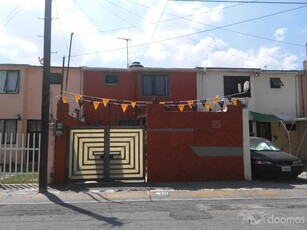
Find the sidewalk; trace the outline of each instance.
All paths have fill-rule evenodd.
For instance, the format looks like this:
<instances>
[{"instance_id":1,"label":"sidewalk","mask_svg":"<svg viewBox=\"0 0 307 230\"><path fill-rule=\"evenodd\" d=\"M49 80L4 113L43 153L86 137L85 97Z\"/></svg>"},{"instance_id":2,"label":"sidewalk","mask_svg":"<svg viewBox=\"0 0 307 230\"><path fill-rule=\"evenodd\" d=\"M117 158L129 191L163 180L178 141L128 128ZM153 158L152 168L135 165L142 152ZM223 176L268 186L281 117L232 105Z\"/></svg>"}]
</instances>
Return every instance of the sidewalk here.
<instances>
[{"instance_id":1,"label":"sidewalk","mask_svg":"<svg viewBox=\"0 0 307 230\"><path fill-rule=\"evenodd\" d=\"M181 200L203 200L226 199L268 199L307 198L307 174L306 172L296 180L262 181L223 181L205 182L159 183L130 182L102 183L74 183L63 185L53 185L48 188L48 193L44 194L38 193L38 184L24 185L0 185L0 204L41 203L79 203L102 202L146 201Z\"/></svg>"}]
</instances>

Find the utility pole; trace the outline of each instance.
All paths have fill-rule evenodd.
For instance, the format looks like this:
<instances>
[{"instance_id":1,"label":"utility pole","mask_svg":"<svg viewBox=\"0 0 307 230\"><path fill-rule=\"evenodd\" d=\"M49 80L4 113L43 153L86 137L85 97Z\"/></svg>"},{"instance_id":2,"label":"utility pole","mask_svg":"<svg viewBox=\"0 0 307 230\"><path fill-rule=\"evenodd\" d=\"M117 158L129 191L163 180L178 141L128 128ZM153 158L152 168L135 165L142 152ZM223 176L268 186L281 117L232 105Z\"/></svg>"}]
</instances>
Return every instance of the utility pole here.
<instances>
[{"instance_id":1,"label":"utility pole","mask_svg":"<svg viewBox=\"0 0 307 230\"><path fill-rule=\"evenodd\" d=\"M50 86L49 82L50 74L50 67L51 45L51 22L52 0L45 0L45 6L44 29L44 56L43 73L42 94L41 117L41 151L39 173L39 192L43 193L47 192L48 166L48 157L49 135L49 118L50 96Z\"/></svg>"},{"instance_id":2,"label":"utility pole","mask_svg":"<svg viewBox=\"0 0 307 230\"><path fill-rule=\"evenodd\" d=\"M70 66L71 52L72 44L73 34L75 33L71 33L70 40L69 52L68 59L68 63L66 75L66 79L65 90L65 96L66 94L68 85L69 71Z\"/></svg>"},{"instance_id":3,"label":"utility pole","mask_svg":"<svg viewBox=\"0 0 307 230\"><path fill-rule=\"evenodd\" d=\"M128 38L118 37L118 39L123 40L127 41L126 42L126 49L127 55L126 53L127 57L127 68L129 68L129 57L128 42L132 39Z\"/></svg>"}]
</instances>

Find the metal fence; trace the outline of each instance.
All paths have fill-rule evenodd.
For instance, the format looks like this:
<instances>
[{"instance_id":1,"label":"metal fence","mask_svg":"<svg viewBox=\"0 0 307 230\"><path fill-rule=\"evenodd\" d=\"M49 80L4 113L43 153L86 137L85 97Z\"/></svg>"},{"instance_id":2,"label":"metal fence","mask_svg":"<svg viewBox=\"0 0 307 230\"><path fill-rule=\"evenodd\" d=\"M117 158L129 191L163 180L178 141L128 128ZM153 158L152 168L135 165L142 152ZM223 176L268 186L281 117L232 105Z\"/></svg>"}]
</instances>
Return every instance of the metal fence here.
<instances>
[{"instance_id":1,"label":"metal fence","mask_svg":"<svg viewBox=\"0 0 307 230\"><path fill-rule=\"evenodd\" d=\"M40 156L40 144L41 134L34 134L29 133L25 135L24 133L20 134L6 134L0 133L0 184L38 183L39 168Z\"/></svg>"}]
</instances>

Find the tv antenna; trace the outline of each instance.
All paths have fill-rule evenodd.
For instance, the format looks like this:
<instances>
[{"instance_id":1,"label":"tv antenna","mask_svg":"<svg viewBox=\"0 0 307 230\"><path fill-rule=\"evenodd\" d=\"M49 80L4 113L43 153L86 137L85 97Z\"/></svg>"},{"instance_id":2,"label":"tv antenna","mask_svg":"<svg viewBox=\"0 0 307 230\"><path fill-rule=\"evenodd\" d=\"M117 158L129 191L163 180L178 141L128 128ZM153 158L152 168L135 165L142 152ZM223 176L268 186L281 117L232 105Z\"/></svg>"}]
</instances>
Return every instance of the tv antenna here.
<instances>
[{"instance_id":1,"label":"tv antenna","mask_svg":"<svg viewBox=\"0 0 307 230\"><path fill-rule=\"evenodd\" d=\"M130 38L118 37L118 39L123 40L127 41L126 42L126 51L127 55L126 53L127 57L127 68L129 68L129 49L128 44L130 40L131 42L131 39Z\"/></svg>"}]
</instances>

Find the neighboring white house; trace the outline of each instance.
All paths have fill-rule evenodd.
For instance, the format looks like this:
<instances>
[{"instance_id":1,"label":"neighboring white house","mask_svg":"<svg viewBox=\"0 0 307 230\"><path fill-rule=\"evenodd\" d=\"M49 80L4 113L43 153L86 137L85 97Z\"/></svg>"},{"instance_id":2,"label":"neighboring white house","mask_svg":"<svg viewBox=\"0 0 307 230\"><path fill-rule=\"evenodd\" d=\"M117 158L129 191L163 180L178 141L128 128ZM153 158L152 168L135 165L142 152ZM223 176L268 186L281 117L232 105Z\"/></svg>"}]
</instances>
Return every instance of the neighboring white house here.
<instances>
[{"instance_id":1,"label":"neighboring white house","mask_svg":"<svg viewBox=\"0 0 307 230\"><path fill-rule=\"evenodd\" d=\"M299 156L303 159L307 160L306 146L304 146L304 134L306 121L293 122L294 119L301 116L300 105L300 93L299 80L300 72L292 70L263 70L255 68L207 68L202 72L198 72L197 86L198 85L197 91L198 98L211 98L217 95L228 103L230 97L237 98L245 104L250 112L249 115L249 124L250 134L264 137L270 139L274 142L281 148L286 151ZM243 85L247 80L249 83L249 89L244 93ZM276 119L283 119L281 122Z\"/></svg>"}]
</instances>

